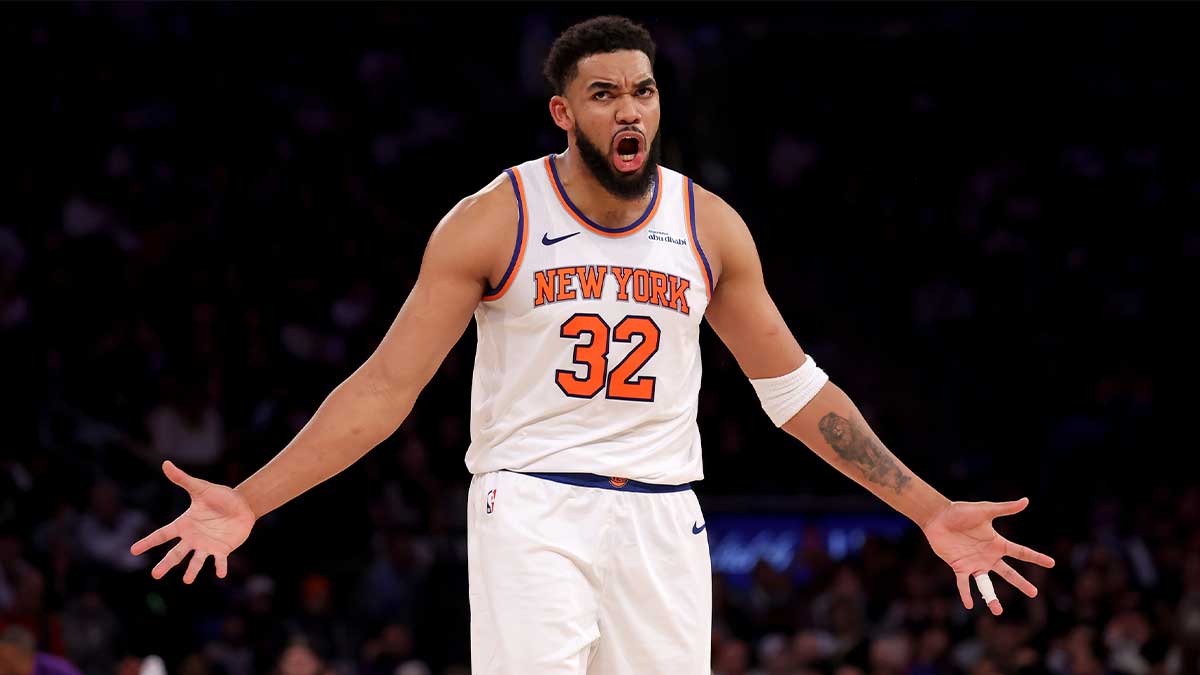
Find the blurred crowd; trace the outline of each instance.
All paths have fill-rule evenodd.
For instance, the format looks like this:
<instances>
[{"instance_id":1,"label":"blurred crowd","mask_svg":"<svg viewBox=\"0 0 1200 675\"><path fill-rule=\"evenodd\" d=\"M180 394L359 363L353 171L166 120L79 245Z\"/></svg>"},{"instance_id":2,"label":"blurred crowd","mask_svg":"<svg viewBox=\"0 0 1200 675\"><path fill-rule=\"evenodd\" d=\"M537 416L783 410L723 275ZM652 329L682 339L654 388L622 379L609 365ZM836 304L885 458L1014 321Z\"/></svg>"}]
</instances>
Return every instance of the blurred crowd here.
<instances>
[{"instance_id":1,"label":"blurred crowd","mask_svg":"<svg viewBox=\"0 0 1200 675\"><path fill-rule=\"evenodd\" d=\"M127 547L186 508L186 496L158 472L164 458L206 479L235 486L276 453L379 342L414 281L426 237L443 214L508 166L565 147L546 111L539 64L556 33L578 17L544 6L508 11L466 25L447 12L401 5L75 4L13 7L4 34L25 65L9 84L12 140L0 176L0 333L7 427L0 462L0 675L86 672L101 675L444 675L468 673L465 506L472 329L448 357L400 430L356 465L260 521L221 581L208 568L193 586L148 576L165 547L135 559ZM811 581L760 562L748 591L714 579L714 672L722 675L1027 673L1155 675L1200 672L1200 481L1178 469L1183 459L1152 455L1149 295L1153 251L1183 256L1182 270L1200 254L1200 170L1195 162L1193 82L1181 26L1161 9L1131 18L1115 5L1082 18L967 5L843 9L813 5L771 15L719 16L719 9L633 11L658 40L665 162L725 197L747 219L760 249L768 285L802 345L856 402L884 441L916 472L953 499L1031 498L1031 508L1000 530L1057 558L1055 570L1022 569L1042 592L1031 601L999 581L1003 616L962 609L950 573L917 534L899 542L875 540L844 561L812 548L799 558ZM732 358L705 328L701 425L708 478L695 486L702 502L740 494L836 496L866 494L769 424Z\"/></svg>"}]
</instances>

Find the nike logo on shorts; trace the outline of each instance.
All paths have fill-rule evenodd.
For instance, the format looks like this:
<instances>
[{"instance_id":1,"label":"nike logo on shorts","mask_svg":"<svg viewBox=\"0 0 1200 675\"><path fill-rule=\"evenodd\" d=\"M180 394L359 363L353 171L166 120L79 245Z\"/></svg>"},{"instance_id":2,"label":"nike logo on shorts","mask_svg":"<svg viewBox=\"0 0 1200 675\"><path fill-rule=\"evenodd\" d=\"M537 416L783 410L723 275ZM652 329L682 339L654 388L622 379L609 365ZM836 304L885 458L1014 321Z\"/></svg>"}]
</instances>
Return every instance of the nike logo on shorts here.
<instances>
[{"instance_id":1,"label":"nike logo on shorts","mask_svg":"<svg viewBox=\"0 0 1200 675\"><path fill-rule=\"evenodd\" d=\"M692 530L692 534L698 534L705 530L707 523L698 526L694 523Z\"/></svg>"},{"instance_id":2,"label":"nike logo on shorts","mask_svg":"<svg viewBox=\"0 0 1200 675\"><path fill-rule=\"evenodd\" d=\"M575 232L573 233L552 239L548 238L548 234L543 234L542 242L544 246L545 245L549 246L574 236L580 234L580 232Z\"/></svg>"}]
</instances>

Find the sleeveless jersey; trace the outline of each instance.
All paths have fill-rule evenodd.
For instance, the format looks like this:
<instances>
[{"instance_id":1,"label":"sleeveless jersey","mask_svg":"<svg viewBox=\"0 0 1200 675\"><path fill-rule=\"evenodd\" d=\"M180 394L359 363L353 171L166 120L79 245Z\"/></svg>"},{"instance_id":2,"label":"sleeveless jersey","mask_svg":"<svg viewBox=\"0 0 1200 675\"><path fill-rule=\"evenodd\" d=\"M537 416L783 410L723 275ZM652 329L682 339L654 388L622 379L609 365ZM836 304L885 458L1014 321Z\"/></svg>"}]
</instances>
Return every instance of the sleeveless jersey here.
<instances>
[{"instance_id":1,"label":"sleeveless jersey","mask_svg":"<svg viewBox=\"0 0 1200 675\"><path fill-rule=\"evenodd\" d=\"M471 444L464 460L473 474L507 469L526 472L583 472L663 484L677 484L703 478L697 407L702 368L698 341L699 325L712 291L711 270L696 237L692 181L675 171L659 167L650 203L640 219L615 231L600 228L575 206L562 186L553 155L505 171L519 202L518 236L509 267L496 288L488 288L475 313L478 339L472 384Z\"/></svg>"}]
</instances>

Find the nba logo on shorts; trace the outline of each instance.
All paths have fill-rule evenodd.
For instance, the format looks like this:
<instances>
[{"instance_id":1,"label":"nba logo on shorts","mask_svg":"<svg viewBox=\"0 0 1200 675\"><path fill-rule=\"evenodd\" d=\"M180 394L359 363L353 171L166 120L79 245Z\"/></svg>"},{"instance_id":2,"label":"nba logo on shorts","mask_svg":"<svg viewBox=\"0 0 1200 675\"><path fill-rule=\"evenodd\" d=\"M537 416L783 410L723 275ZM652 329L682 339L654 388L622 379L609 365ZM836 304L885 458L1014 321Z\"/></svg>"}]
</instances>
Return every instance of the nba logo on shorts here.
<instances>
[{"instance_id":1,"label":"nba logo on shorts","mask_svg":"<svg viewBox=\"0 0 1200 675\"><path fill-rule=\"evenodd\" d=\"M486 513L490 514L493 512L495 496L496 496L496 489L492 489L487 493L486 502Z\"/></svg>"},{"instance_id":2,"label":"nba logo on shorts","mask_svg":"<svg viewBox=\"0 0 1200 675\"><path fill-rule=\"evenodd\" d=\"M626 484L628 479L620 477L611 477L609 480L610 484L617 488L623 488Z\"/></svg>"}]
</instances>

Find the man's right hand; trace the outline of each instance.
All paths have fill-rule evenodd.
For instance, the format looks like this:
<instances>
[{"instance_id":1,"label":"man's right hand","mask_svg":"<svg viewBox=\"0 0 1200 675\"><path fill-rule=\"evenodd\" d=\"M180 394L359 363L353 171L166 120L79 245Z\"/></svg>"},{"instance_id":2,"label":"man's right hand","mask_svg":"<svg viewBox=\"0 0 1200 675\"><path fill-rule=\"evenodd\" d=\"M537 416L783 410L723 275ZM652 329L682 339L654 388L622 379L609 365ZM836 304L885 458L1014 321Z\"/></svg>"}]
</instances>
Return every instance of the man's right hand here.
<instances>
[{"instance_id":1,"label":"man's right hand","mask_svg":"<svg viewBox=\"0 0 1200 675\"><path fill-rule=\"evenodd\" d=\"M224 578L227 574L227 556L246 540L256 520L256 516L243 496L230 488L190 476L169 461L165 461L162 468L168 479L188 492L191 499L190 507L177 518L134 544L130 550L133 555L139 555L151 548L177 538L180 540L151 571L154 579L160 579L191 552L195 551L182 580L190 585L196 578L208 556L213 555L217 577Z\"/></svg>"}]
</instances>

